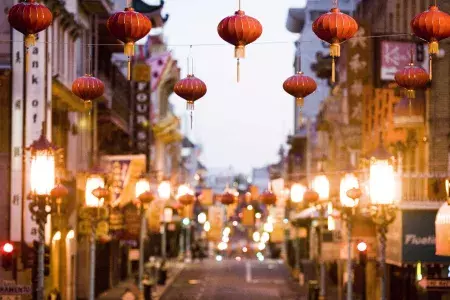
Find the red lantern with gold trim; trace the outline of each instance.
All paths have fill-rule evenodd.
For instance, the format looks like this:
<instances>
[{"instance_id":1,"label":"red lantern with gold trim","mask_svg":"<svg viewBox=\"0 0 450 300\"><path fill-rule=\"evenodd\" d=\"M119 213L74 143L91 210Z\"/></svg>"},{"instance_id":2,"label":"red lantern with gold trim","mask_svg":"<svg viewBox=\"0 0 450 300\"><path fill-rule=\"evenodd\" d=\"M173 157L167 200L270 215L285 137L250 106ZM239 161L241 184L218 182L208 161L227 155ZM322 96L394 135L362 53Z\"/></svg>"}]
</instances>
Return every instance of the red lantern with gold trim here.
<instances>
[{"instance_id":1,"label":"red lantern with gold trim","mask_svg":"<svg viewBox=\"0 0 450 300\"><path fill-rule=\"evenodd\" d=\"M429 74L421 67L417 66L416 67L412 61L409 65L405 67L401 70L395 73L395 80L398 85L406 89L407 98L411 99L415 98L415 90L421 89L426 87L429 82Z\"/></svg>"},{"instance_id":2,"label":"red lantern with gold trim","mask_svg":"<svg viewBox=\"0 0 450 300\"><path fill-rule=\"evenodd\" d=\"M124 54L128 56L128 70L127 77L130 81L131 63L130 57L134 55L134 46L135 42L143 38L150 32L152 25L148 17L136 11L131 7L127 7L124 11L114 13L107 21L107 27L110 33L125 44L124 49Z\"/></svg>"},{"instance_id":3,"label":"red lantern with gold trim","mask_svg":"<svg viewBox=\"0 0 450 300\"><path fill-rule=\"evenodd\" d=\"M319 194L315 191L311 189L309 189L304 193L303 198L304 203L308 205L315 204L319 199Z\"/></svg>"},{"instance_id":4,"label":"red lantern with gold trim","mask_svg":"<svg viewBox=\"0 0 450 300\"><path fill-rule=\"evenodd\" d=\"M63 185L60 183L59 183L52 189L50 193L51 197L56 198L63 198L67 196L69 192L67 188Z\"/></svg>"},{"instance_id":5,"label":"red lantern with gold trim","mask_svg":"<svg viewBox=\"0 0 450 300\"><path fill-rule=\"evenodd\" d=\"M178 200L182 205L187 206L193 204L195 200L195 196L191 194L184 194L180 196L179 196Z\"/></svg>"},{"instance_id":6,"label":"red lantern with gold trim","mask_svg":"<svg viewBox=\"0 0 450 300\"><path fill-rule=\"evenodd\" d=\"M232 193L228 192L226 192L222 194L220 199L221 203L225 205L229 205L233 204L236 200L236 196Z\"/></svg>"},{"instance_id":7,"label":"red lantern with gold trim","mask_svg":"<svg viewBox=\"0 0 450 300\"><path fill-rule=\"evenodd\" d=\"M317 85L315 81L310 77L302 74L304 72L298 72L298 73L288 78L283 84L283 89L289 94L296 98L296 104L302 107L304 104L304 98L313 93L317 89Z\"/></svg>"},{"instance_id":8,"label":"red lantern with gold trim","mask_svg":"<svg viewBox=\"0 0 450 300\"><path fill-rule=\"evenodd\" d=\"M201 80L197 78L192 74L181 80L176 83L174 87L174 92L180 97L187 101L187 108L191 113L191 128L192 126L192 112L194 109L194 103L205 95L207 91L207 87L205 83Z\"/></svg>"},{"instance_id":9,"label":"red lantern with gold trim","mask_svg":"<svg viewBox=\"0 0 450 300\"><path fill-rule=\"evenodd\" d=\"M92 100L93 100L102 96L104 92L104 86L103 82L99 79L87 74L78 78L73 82L72 87L72 92L77 96L82 99L85 103L85 107L89 109L92 107Z\"/></svg>"},{"instance_id":10,"label":"red lantern with gold trim","mask_svg":"<svg viewBox=\"0 0 450 300\"><path fill-rule=\"evenodd\" d=\"M235 46L235 58L237 58L237 80L239 83L240 77L240 59L245 57L245 46L257 40L261 36L263 28L258 20L245 14L245 12L240 9L240 3L239 5L239 9L234 15L224 18L218 25L217 30L220 37L225 41Z\"/></svg>"},{"instance_id":11,"label":"red lantern with gold trim","mask_svg":"<svg viewBox=\"0 0 450 300\"><path fill-rule=\"evenodd\" d=\"M442 11L435 5L431 5L428 10L420 13L414 17L410 24L413 32L417 36L425 40L429 43L429 54L437 54L439 50L438 42L446 38L450 37L450 15Z\"/></svg>"},{"instance_id":12,"label":"red lantern with gold trim","mask_svg":"<svg viewBox=\"0 0 450 300\"><path fill-rule=\"evenodd\" d=\"M332 76L331 81L335 83L335 57L340 57L340 43L341 43L353 37L358 30L358 23L350 16L341 12L338 7L334 7L328 13L322 14L319 18L315 20L312 26L313 32L322 40L330 44L330 54L332 58Z\"/></svg>"},{"instance_id":13,"label":"red lantern with gold trim","mask_svg":"<svg viewBox=\"0 0 450 300\"><path fill-rule=\"evenodd\" d=\"M35 34L46 29L51 25L53 18L51 11L44 5L36 2L35 0L27 0L25 1L14 5L9 9L8 16L8 21L13 28L25 35L25 47L35 46L36 40Z\"/></svg>"},{"instance_id":14,"label":"red lantern with gold trim","mask_svg":"<svg viewBox=\"0 0 450 300\"><path fill-rule=\"evenodd\" d=\"M275 194L271 191L269 190L265 190L260 196L260 201L267 206L275 205L277 200L277 198Z\"/></svg>"}]
</instances>

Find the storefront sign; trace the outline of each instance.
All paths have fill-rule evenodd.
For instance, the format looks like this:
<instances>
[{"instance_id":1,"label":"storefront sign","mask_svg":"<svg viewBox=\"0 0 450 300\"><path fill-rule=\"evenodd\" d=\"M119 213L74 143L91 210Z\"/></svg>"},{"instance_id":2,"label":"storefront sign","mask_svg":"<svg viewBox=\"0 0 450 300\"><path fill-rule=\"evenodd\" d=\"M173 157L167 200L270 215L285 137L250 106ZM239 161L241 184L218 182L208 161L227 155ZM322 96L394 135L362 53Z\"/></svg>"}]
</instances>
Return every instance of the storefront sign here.
<instances>
[{"instance_id":1,"label":"storefront sign","mask_svg":"<svg viewBox=\"0 0 450 300\"><path fill-rule=\"evenodd\" d=\"M12 87L11 94L12 100L11 127L12 132L11 139L11 184L10 207L10 240L14 242L21 241L22 222L17 222L17 218L22 217L22 206L23 202L22 187L23 180L22 176L23 166L23 128L24 106L24 47L22 43L18 42L12 43ZM12 32L12 40L19 41L23 40L23 34L13 29Z\"/></svg>"},{"instance_id":2,"label":"storefront sign","mask_svg":"<svg viewBox=\"0 0 450 300\"><path fill-rule=\"evenodd\" d=\"M393 81L396 72L407 66L410 61L411 57L411 48L413 48L413 53L415 64L424 68L427 72L429 71L428 62L428 47L424 46L424 44L418 44L407 42L386 41L382 41L380 46L381 56L381 70L380 74L381 80Z\"/></svg>"},{"instance_id":3,"label":"storefront sign","mask_svg":"<svg viewBox=\"0 0 450 300\"><path fill-rule=\"evenodd\" d=\"M245 208L242 212L243 216L242 217L242 225L251 227L254 226L255 222L255 213L253 209L251 210Z\"/></svg>"},{"instance_id":4,"label":"storefront sign","mask_svg":"<svg viewBox=\"0 0 450 300\"><path fill-rule=\"evenodd\" d=\"M29 69L26 75L26 92L25 103L26 107L25 122L25 143L24 147L28 147L33 141L38 139L41 134L43 122L45 119L46 101L48 101L46 94L46 81L47 58L46 49L48 44L46 42L46 31L37 34L37 41L35 46L30 48L28 61ZM38 239L38 228L36 222L32 220L31 213L27 206L24 210L24 238L26 243L30 243ZM29 155L26 155L25 188L25 195L28 195L30 191L30 162ZM51 137L51 132L47 131L47 137Z\"/></svg>"},{"instance_id":5,"label":"storefront sign","mask_svg":"<svg viewBox=\"0 0 450 300\"><path fill-rule=\"evenodd\" d=\"M125 219L124 228L124 239L127 240L136 240L139 238L141 225L141 218L139 210L136 206L131 203L128 203L123 209L124 221Z\"/></svg>"},{"instance_id":6,"label":"storefront sign","mask_svg":"<svg viewBox=\"0 0 450 300\"><path fill-rule=\"evenodd\" d=\"M203 188L201 192L201 197L200 195L199 200L203 207L204 206L209 206L213 204L213 190L210 188Z\"/></svg>"},{"instance_id":7,"label":"storefront sign","mask_svg":"<svg viewBox=\"0 0 450 300\"><path fill-rule=\"evenodd\" d=\"M133 136L134 144L134 148L137 153L141 153L149 156L149 149L151 142L151 126L150 122L151 104L151 95L150 72L151 74L150 66L144 63L137 63L134 67L134 77L135 81L134 86L134 132Z\"/></svg>"},{"instance_id":8,"label":"storefront sign","mask_svg":"<svg viewBox=\"0 0 450 300\"><path fill-rule=\"evenodd\" d=\"M418 285L424 289L433 290L446 290L450 289L450 279L432 279L424 278L418 282Z\"/></svg>"},{"instance_id":9,"label":"storefront sign","mask_svg":"<svg viewBox=\"0 0 450 300\"><path fill-rule=\"evenodd\" d=\"M123 230L124 226L124 216L120 208L118 207L113 207L115 208L111 208L109 219L109 223L110 231L115 232L117 232Z\"/></svg>"},{"instance_id":10,"label":"storefront sign","mask_svg":"<svg viewBox=\"0 0 450 300\"><path fill-rule=\"evenodd\" d=\"M391 264L398 265L402 266L402 215L401 211L397 211L396 217L393 223L389 225L388 230L386 237L387 238L386 255L386 261Z\"/></svg>"}]
</instances>

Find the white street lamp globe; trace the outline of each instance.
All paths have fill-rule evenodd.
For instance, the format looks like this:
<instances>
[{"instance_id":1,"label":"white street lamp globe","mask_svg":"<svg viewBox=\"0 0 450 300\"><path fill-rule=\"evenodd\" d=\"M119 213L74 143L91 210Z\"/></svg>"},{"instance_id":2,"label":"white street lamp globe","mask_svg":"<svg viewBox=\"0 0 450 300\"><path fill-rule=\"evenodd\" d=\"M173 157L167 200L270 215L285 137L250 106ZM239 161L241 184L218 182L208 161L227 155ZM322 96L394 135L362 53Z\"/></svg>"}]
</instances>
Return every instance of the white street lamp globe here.
<instances>
[{"instance_id":1,"label":"white street lamp globe","mask_svg":"<svg viewBox=\"0 0 450 300\"><path fill-rule=\"evenodd\" d=\"M158 189L158 194L159 196L162 200L166 200L170 199L171 191L171 187L170 182L166 181L163 181L159 184Z\"/></svg>"},{"instance_id":2,"label":"white street lamp globe","mask_svg":"<svg viewBox=\"0 0 450 300\"><path fill-rule=\"evenodd\" d=\"M329 200L330 188L330 184L328 178L324 175L319 175L315 176L312 182L312 189L318 193L319 195L319 200L321 201L325 201Z\"/></svg>"},{"instance_id":3,"label":"white street lamp globe","mask_svg":"<svg viewBox=\"0 0 450 300\"><path fill-rule=\"evenodd\" d=\"M141 178L136 182L135 189L135 197L137 198L141 195L145 193L150 191L150 185L149 181L145 178Z\"/></svg>"},{"instance_id":4,"label":"white street lamp globe","mask_svg":"<svg viewBox=\"0 0 450 300\"><path fill-rule=\"evenodd\" d=\"M394 170L392 165L390 165L388 160L374 160L370 166L369 189L370 198L372 205L391 205L394 203L395 193L395 175Z\"/></svg>"},{"instance_id":5,"label":"white street lamp globe","mask_svg":"<svg viewBox=\"0 0 450 300\"><path fill-rule=\"evenodd\" d=\"M103 177L102 176L93 174L88 177L86 181L85 194L85 203L87 207L97 207L101 205L102 200L94 196L92 192L97 188L104 188L105 186L105 182Z\"/></svg>"},{"instance_id":6,"label":"white street lamp globe","mask_svg":"<svg viewBox=\"0 0 450 300\"><path fill-rule=\"evenodd\" d=\"M347 191L354 188L359 188L359 183L357 177L352 173L348 173L344 175L345 176L341 179L340 186L340 199L342 206L352 208L350 207L355 207L357 204L357 199L353 200L353 199L347 196Z\"/></svg>"},{"instance_id":7,"label":"white street lamp globe","mask_svg":"<svg viewBox=\"0 0 450 300\"><path fill-rule=\"evenodd\" d=\"M303 196L306 190L306 187L301 184L296 183L292 185L290 192L290 197L293 203L299 203L303 201Z\"/></svg>"},{"instance_id":8,"label":"white street lamp globe","mask_svg":"<svg viewBox=\"0 0 450 300\"><path fill-rule=\"evenodd\" d=\"M53 151L45 150L34 151L31 158L30 173L30 180L31 192L36 195L41 196L46 196L50 195L51 190L55 187L55 157Z\"/></svg>"},{"instance_id":9,"label":"white street lamp globe","mask_svg":"<svg viewBox=\"0 0 450 300\"><path fill-rule=\"evenodd\" d=\"M206 222L207 218L206 214L203 212L199 214L197 219L199 224L204 224Z\"/></svg>"}]
</instances>

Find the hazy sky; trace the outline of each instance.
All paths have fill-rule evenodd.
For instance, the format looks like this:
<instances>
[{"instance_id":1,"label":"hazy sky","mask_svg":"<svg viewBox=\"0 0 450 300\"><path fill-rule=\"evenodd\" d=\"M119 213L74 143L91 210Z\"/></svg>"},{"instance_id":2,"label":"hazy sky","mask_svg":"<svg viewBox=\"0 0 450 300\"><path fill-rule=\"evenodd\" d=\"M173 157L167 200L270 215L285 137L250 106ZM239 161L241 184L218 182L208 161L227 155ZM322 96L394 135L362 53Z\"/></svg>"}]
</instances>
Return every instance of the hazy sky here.
<instances>
[{"instance_id":1,"label":"hazy sky","mask_svg":"<svg viewBox=\"0 0 450 300\"><path fill-rule=\"evenodd\" d=\"M276 44L264 44L249 45L246 50L246 58L241 61L241 83L236 83L236 61L234 57L234 47L221 40L217 33L217 26L221 19L234 13L237 8L237 0L166 0L165 11L171 15L164 30L167 42L181 68L181 76L185 77L187 73L187 57L189 53L189 46L179 46L193 44L194 69L195 75L207 84L208 94L196 103L194 115L194 124L191 134L194 141L203 144L201 159L208 168L227 167L231 165L237 171L248 172L253 168L277 161L277 152L281 144L286 144L287 134L293 132L293 99L282 90L283 81L293 74L294 42L299 36L288 32L285 27L288 8L304 6L304 0L242 0L242 9L249 15L258 19L263 26L263 33L258 42L285 42ZM174 94L170 101L176 106L177 115L185 115L185 102ZM198 44L224 44L219 46L202 46Z\"/></svg>"}]
</instances>

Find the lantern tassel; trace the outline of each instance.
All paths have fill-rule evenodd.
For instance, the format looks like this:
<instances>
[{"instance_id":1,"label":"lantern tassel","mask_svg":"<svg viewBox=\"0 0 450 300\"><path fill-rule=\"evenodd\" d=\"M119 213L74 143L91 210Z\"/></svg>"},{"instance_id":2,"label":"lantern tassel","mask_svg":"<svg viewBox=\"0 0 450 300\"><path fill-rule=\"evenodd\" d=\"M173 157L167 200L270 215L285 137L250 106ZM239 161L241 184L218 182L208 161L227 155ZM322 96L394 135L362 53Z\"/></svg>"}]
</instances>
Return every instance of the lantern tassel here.
<instances>
[{"instance_id":1,"label":"lantern tassel","mask_svg":"<svg viewBox=\"0 0 450 300\"><path fill-rule=\"evenodd\" d=\"M238 57L237 62L237 81L239 84L240 80L240 61Z\"/></svg>"},{"instance_id":2,"label":"lantern tassel","mask_svg":"<svg viewBox=\"0 0 450 300\"><path fill-rule=\"evenodd\" d=\"M410 99L414 99L415 97L415 90L410 89L409 88L406 92L408 98Z\"/></svg>"},{"instance_id":3,"label":"lantern tassel","mask_svg":"<svg viewBox=\"0 0 450 300\"><path fill-rule=\"evenodd\" d=\"M429 58L429 78L431 82L432 80L432 56L430 53Z\"/></svg>"},{"instance_id":4,"label":"lantern tassel","mask_svg":"<svg viewBox=\"0 0 450 300\"><path fill-rule=\"evenodd\" d=\"M296 105L300 107L303 107L304 103L304 99L303 97L300 97L296 98Z\"/></svg>"},{"instance_id":5,"label":"lantern tassel","mask_svg":"<svg viewBox=\"0 0 450 300\"><path fill-rule=\"evenodd\" d=\"M92 101L90 100L86 100L84 103L84 105L85 109L90 111L92 108Z\"/></svg>"},{"instance_id":6,"label":"lantern tassel","mask_svg":"<svg viewBox=\"0 0 450 300\"><path fill-rule=\"evenodd\" d=\"M190 116L190 128L192 131L193 123L193 112L191 109Z\"/></svg>"},{"instance_id":7,"label":"lantern tassel","mask_svg":"<svg viewBox=\"0 0 450 300\"><path fill-rule=\"evenodd\" d=\"M409 117L413 116L412 115L412 99L409 99Z\"/></svg>"},{"instance_id":8,"label":"lantern tassel","mask_svg":"<svg viewBox=\"0 0 450 300\"><path fill-rule=\"evenodd\" d=\"M335 75L335 58L336 57L332 56L332 69L331 82L334 83L335 83L336 76Z\"/></svg>"},{"instance_id":9,"label":"lantern tassel","mask_svg":"<svg viewBox=\"0 0 450 300\"><path fill-rule=\"evenodd\" d=\"M438 41L431 41L429 44L429 54L438 54L439 50L439 46Z\"/></svg>"},{"instance_id":10,"label":"lantern tassel","mask_svg":"<svg viewBox=\"0 0 450 300\"><path fill-rule=\"evenodd\" d=\"M25 72L28 73L29 69L29 49L27 46L25 49L25 62L24 60L25 66Z\"/></svg>"},{"instance_id":11,"label":"lantern tassel","mask_svg":"<svg viewBox=\"0 0 450 300\"><path fill-rule=\"evenodd\" d=\"M134 56L134 43L132 42L127 42L124 46L124 53L127 57L128 55L128 62L127 79L130 80L131 78L131 56Z\"/></svg>"},{"instance_id":12,"label":"lantern tassel","mask_svg":"<svg viewBox=\"0 0 450 300\"><path fill-rule=\"evenodd\" d=\"M330 56L335 57L339 57L340 55L340 44L338 43L332 43L330 46Z\"/></svg>"},{"instance_id":13,"label":"lantern tassel","mask_svg":"<svg viewBox=\"0 0 450 300\"><path fill-rule=\"evenodd\" d=\"M131 59L132 58L128 57L127 66L127 80L130 81L131 77Z\"/></svg>"}]
</instances>

